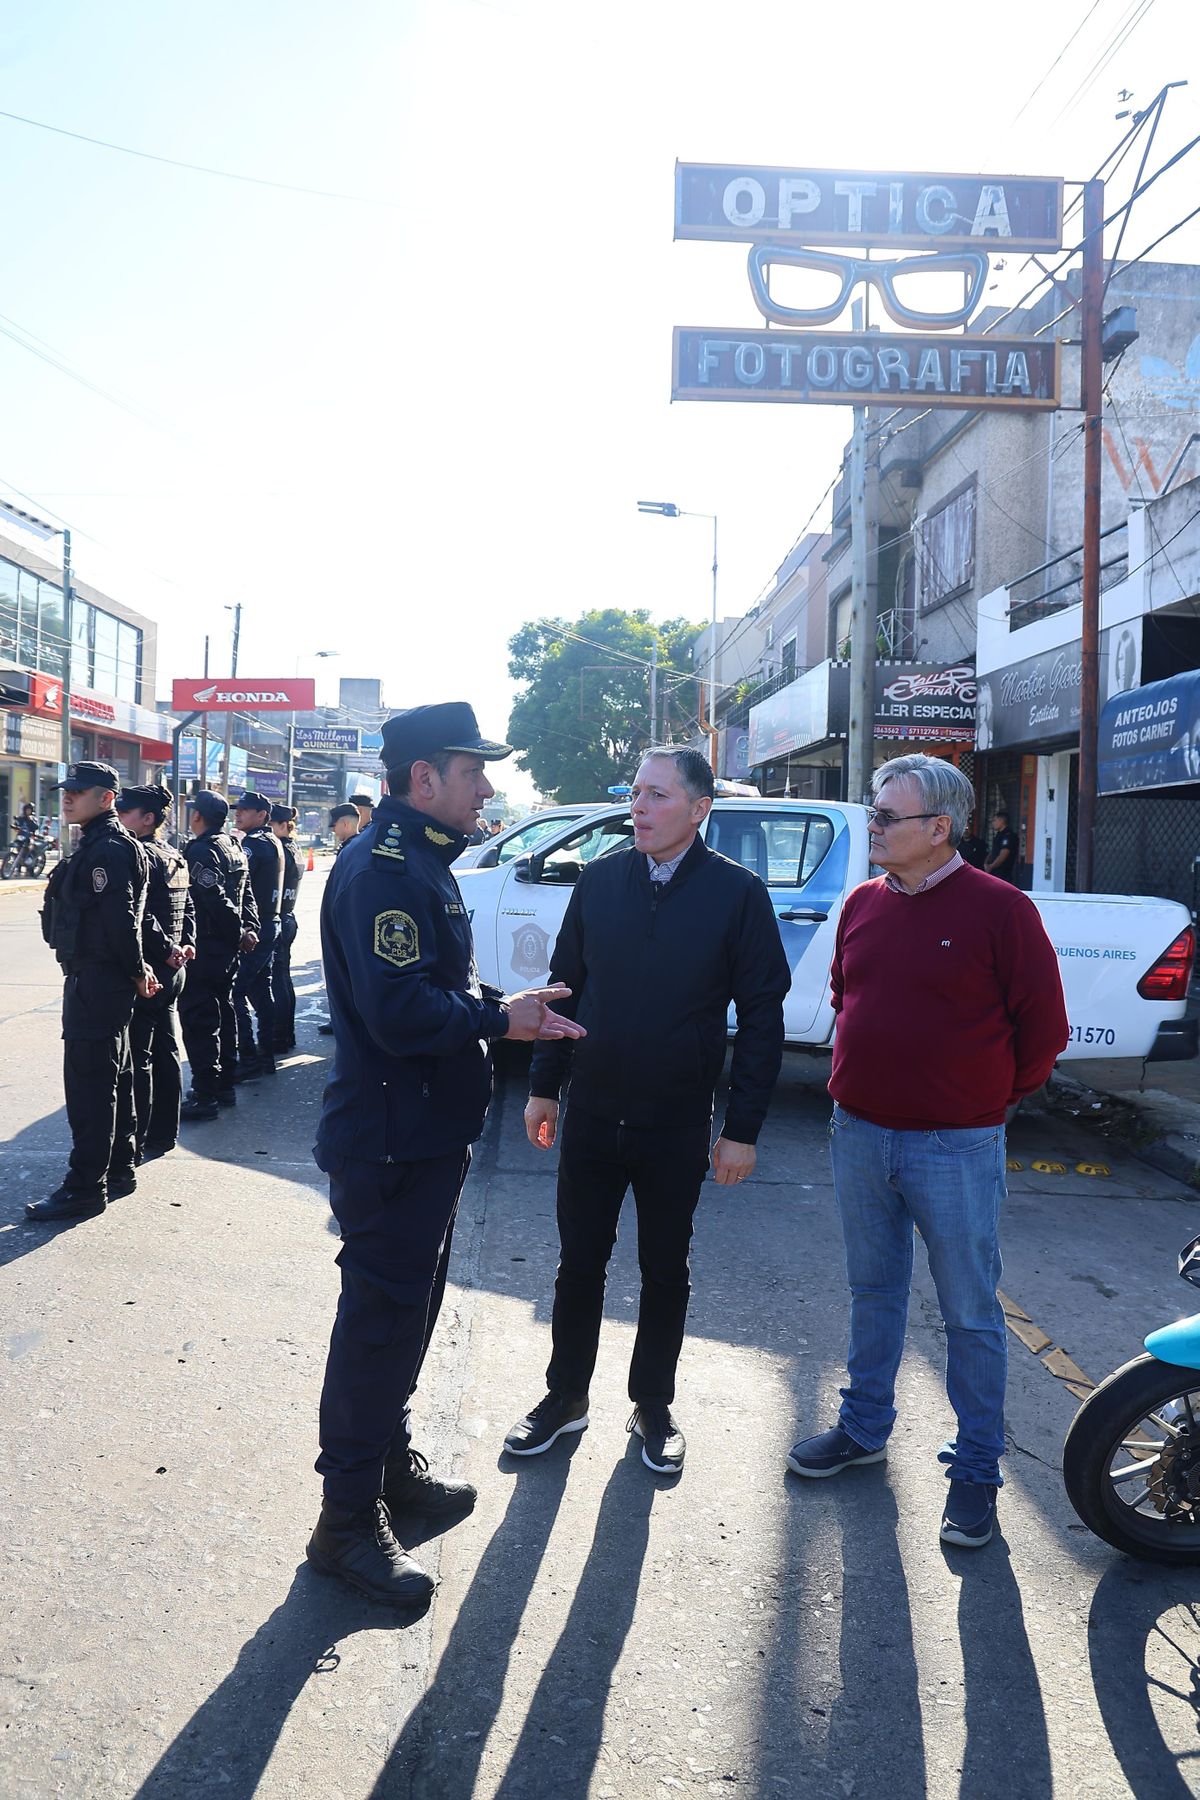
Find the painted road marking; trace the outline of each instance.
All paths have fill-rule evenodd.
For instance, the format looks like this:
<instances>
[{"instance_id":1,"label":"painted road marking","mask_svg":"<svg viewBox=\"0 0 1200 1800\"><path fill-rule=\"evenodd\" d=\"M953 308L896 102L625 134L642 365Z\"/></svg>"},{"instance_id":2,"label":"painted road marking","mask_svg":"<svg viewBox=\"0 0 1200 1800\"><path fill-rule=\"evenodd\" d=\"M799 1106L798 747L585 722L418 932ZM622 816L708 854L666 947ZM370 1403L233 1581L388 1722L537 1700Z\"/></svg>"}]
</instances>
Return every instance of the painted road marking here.
<instances>
[{"instance_id":1,"label":"painted road marking","mask_svg":"<svg viewBox=\"0 0 1200 1800\"><path fill-rule=\"evenodd\" d=\"M1075 1165L1076 1172L1087 1176L1102 1177L1107 1177L1112 1173L1107 1165L1081 1162Z\"/></svg>"},{"instance_id":2,"label":"painted road marking","mask_svg":"<svg viewBox=\"0 0 1200 1800\"><path fill-rule=\"evenodd\" d=\"M1052 1338L1041 1329L1025 1310L1001 1290L997 1289L997 1295L1003 1310L1007 1328L1039 1361L1046 1372L1060 1382L1078 1399L1085 1399L1095 1388L1095 1384L1063 1348L1054 1345Z\"/></svg>"}]
</instances>

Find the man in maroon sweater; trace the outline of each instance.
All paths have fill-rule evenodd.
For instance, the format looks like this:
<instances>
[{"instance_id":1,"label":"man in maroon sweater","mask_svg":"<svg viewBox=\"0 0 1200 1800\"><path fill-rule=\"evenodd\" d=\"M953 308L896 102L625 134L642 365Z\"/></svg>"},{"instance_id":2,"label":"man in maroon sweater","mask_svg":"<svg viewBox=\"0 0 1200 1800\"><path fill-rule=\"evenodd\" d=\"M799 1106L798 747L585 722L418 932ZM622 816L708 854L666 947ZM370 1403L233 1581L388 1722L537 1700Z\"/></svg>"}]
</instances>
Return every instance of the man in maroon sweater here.
<instances>
[{"instance_id":1,"label":"man in maroon sweater","mask_svg":"<svg viewBox=\"0 0 1200 1800\"><path fill-rule=\"evenodd\" d=\"M950 762L920 754L896 758L876 771L870 825L872 861L887 873L850 893L840 919L832 971L832 1003L839 1016L829 1090L835 1102L830 1130L835 1193L842 1219L852 1304L848 1372L837 1427L795 1445L787 1466L798 1475L827 1478L854 1464L882 1461L895 1419L894 1386L904 1344L916 1225L925 1244L947 1332L947 1392L958 1421L957 1435L939 1452L951 1482L940 1533L944 1541L976 1548L991 1538L1004 1441L1007 1334L996 1291L1001 1272L997 1222L1005 1190L1005 1122L1020 1100L1042 1085L1069 1036L1056 954L1032 902L1014 886L966 865L957 849L976 803L970 783Z\"/></svg>"}]
</instances>

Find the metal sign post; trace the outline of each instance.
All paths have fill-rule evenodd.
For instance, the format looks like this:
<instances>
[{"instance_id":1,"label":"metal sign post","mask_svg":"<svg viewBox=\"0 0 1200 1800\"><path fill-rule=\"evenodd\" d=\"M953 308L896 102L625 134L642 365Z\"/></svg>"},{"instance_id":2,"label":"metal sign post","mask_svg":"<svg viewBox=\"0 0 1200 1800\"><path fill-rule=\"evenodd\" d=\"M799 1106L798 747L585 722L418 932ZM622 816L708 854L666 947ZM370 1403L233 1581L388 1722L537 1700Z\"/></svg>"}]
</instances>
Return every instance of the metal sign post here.
<instances>
[{"instance_id":1,"label":"metal sign post","mask_svg":"<svg viewBox=\"0 0 1200 1800\"><path fill-rule=\"evenodd\" d=\"M1081 664L1076 871L1076 891L1088 892L1092 885L1098 730L1101 474L1103 383L1103 323L1104 255L1103 251L1104 181L1094 179L1085 184L1083 202L1084 229L1081 322L1081 402L1084 420L1084 485L1083 560L1081 594Z\"/></svg>"}]
</instances>

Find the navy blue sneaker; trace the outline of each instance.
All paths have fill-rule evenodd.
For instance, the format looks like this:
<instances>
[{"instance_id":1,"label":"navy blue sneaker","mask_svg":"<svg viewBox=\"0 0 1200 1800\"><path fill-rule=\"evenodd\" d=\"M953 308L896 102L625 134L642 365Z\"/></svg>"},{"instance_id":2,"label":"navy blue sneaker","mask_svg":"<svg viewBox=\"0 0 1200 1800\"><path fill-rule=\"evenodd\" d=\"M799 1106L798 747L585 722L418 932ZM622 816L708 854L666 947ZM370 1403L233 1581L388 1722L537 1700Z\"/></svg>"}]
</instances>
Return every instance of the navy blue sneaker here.
<instances>
[{"instance_id":1,"label":"navy blue sneaker","mask_svg":"<svg viewBox=\"0 0 1200 1800\"><path fill-rule=\"evenodd\" d=\"M992 1536L995 1522L997 1490L996 1486L951 1479L948 1498L940 1529L941 1541L964 1547L974 1548L986 1545Z\"/></svg>"},{"instance_id":2,"label":"navy blue sneaker","mask_svg":"<svg viewBox=\"0 0 1200 1800\"><path fill-rule=\"evenodd\" d=\"M795 1445L787 1458L787 1468L798 1475L819 1478L834 1476L849 1466L870 1464L887 1460L886 1446L872 1451L863 1447L839 1426Z\"/></svg>"}]
</instances>

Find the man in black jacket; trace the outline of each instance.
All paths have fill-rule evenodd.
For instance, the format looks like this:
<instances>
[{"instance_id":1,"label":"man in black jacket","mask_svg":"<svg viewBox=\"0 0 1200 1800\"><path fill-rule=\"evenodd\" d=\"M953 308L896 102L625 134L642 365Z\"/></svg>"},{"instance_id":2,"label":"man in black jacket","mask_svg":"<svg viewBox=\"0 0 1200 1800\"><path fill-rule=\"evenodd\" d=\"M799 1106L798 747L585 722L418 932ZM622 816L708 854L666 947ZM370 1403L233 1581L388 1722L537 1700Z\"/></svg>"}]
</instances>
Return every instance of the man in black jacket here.
<instances>
[{"instance_id":1,"label":"man in black jacket","mask_svg":"<svg viewBox=\"0 0 1200 1800\"><path fill-rule=\"evenodd\" d=\"M652 751L639 769L632 789L633 847L601 858L582 871L552 955L550 979L573 990L567 1010L588 1032L577 1046L565 1040L535 1046L525 1124L530 1143L547 1149L555 1142L561 1089L569 1071L570 1091L561 1144L557 1205L561 1252L555 1290L547 1396L513 1427L504 1444L512 1455L538 1455L564 1434L587 1426L588 1391L597 1352L607 1266L625 1193L632 1184L637 1211L641 1301L628 1387L634 1410L628 1428L642 1438L642 1460L659 1474L681 1470L686 1442L670 1412L690 1290L688 1252L694 1213L707 1169L715 1087L725 1059L728 1004L736 1005L737 1027L724 1125L710 1155L714 1178L722 1185L740 1184L755 1167L755 1145L781 1065L784 1001L791 977L768 892L757 876L707 848L697 834L712 805L714 786L709 764L698 750Z\"/></svg>"},{"instance_id":2,"label":"man in black jacket","mask_svg":"<svg viewBox=\"0 0 1200 1800\"><path fill-rule=\"evenodd\" d=\"M284 882L280 906L280 932L272 969L272 989L275 1011L274 1050L277 1055L296 1048L295 1019L296 997L291 972L291 955L298 929L295 907L304 871L295 838L297 808L277 803L271 807L271 829L280 844L284 862Z\"/></svg>"},{"instance_id":3,"label":"man in black jacket","mask_svg":"<svg viewBox=\"0 0 1200 1800\"><path fill-rule=\"evenodd\" d=\"M258 916L249 882L247 859L227 830L228 805L222 796L204 789L191 802L190 825L193 836L184 847L197 921L197 954L180 1002L181 1023L191 1074L191 1095L182 1108L180 1117L189 1122L217 1119L220 1105L232 1104L236 1097L233 1080L236 1051L236 1033L232 989L239 951L253 949L257 942Z\"/></svg>"},{"instance_id":4,"label":"man in black jacket","mask_svg":"<svg viewBox=\"0 0 1200 1800\"><path fill-rule=\"evenodd\" d=\"M258 916L257 942L249 951L243 951L234 984L238 1057L235 1081L253 1080L262 1074L274 1073L275 1010L272 989L273 961L279 935L281 905L285 879L285 865L281 844L270 828L271 802L259 792L245 792L235 805L236 827L243 833L242 848L249 866L249 880ZM251 1006L257 1019L258 1039L256 1046Z\"/></svg>"},{"instance_id":5,"label":"man in black jacket","mask_svg":"<svg viewBox=\"0 0 1200 1800\"><path fill-rule=\"evenodd\" d=\"M65 977L62 1026L66 1112L73 1142L68 1172L58 1189L45 1199L27 1204L26 1213L40 1221L58 1222L103 1213L108 1201L134 1192L135 1139L129 1029L136 998L151 998L158 984L142 953L142 920L148 876L145 854L119 822L113 806L119 778L109 765L87 761L70 764L61 786L63 819L83 828L77 848L51 873L42 914L43 937L54 950Z\"/></svg>"},{"instance_id":6,"label":"man in black jacket","mask_svg":"<svg viewBox=\"0 0 1200 1800\"><path fill-rule=\"evenodd\" d=\"M185 856L158 836L172 801L170 791L159 783L145 786L124 785L115 802L120 823L140 842L148 860L149 877L143 921L143 953L160 986L154 997L136 1000L130 1030L138 1159L141 1163L169 1153L177 1142L182 1095L182 1076L177 1027L178 1001L184 987L186 965L195 958L195 912L190 890L190 874Z\"/></svg>"}]
</instances>

